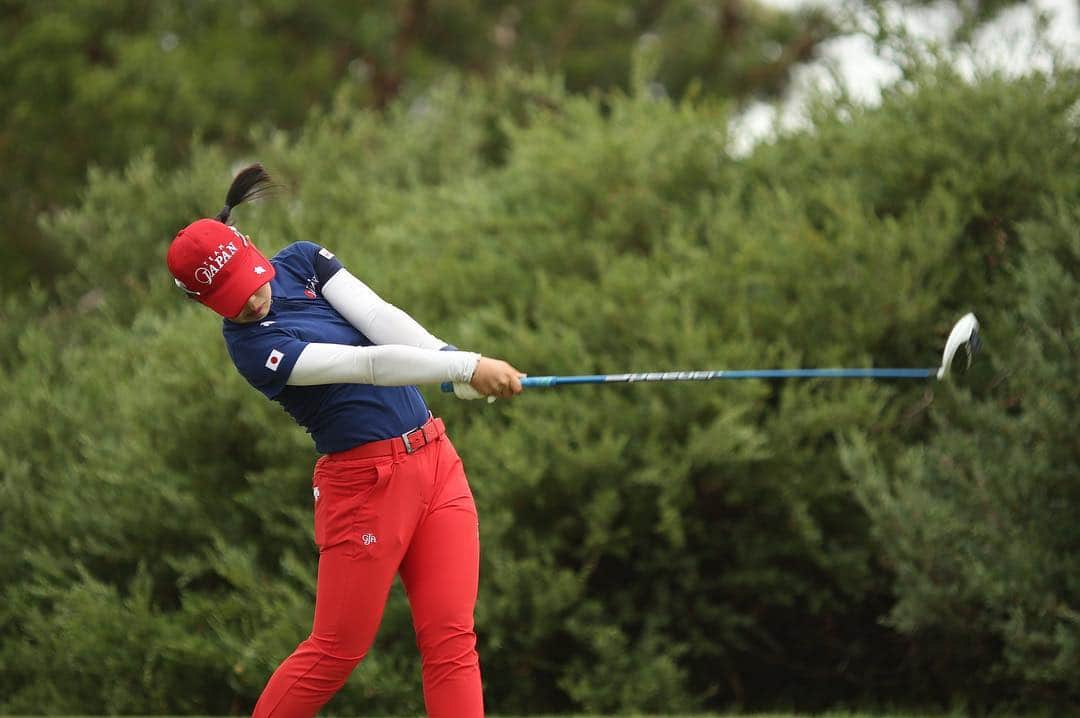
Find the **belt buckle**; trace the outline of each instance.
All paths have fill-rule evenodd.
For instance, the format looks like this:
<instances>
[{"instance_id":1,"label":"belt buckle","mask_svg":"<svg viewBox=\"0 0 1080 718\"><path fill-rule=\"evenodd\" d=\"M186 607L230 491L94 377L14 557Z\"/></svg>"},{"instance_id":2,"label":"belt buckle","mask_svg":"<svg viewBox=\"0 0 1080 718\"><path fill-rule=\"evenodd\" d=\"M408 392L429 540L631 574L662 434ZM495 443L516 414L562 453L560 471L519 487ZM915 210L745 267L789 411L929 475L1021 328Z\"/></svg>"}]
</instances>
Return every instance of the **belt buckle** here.
<instances>
[{"instance_id":1,"label":"belt buckle","mask_svg":"<svg viewBox=\"0 0 1080 718\"><path fill-rule=\"evenodd\" d=\"M414 447L410 439L410 435L419 432L421 438L426 439L422 427L418 427L405 433L404 432L401 436L405 446L406 451L409 455L413 453L424 446L427 442L425 441Z\"/></svg>"}]
</instances>

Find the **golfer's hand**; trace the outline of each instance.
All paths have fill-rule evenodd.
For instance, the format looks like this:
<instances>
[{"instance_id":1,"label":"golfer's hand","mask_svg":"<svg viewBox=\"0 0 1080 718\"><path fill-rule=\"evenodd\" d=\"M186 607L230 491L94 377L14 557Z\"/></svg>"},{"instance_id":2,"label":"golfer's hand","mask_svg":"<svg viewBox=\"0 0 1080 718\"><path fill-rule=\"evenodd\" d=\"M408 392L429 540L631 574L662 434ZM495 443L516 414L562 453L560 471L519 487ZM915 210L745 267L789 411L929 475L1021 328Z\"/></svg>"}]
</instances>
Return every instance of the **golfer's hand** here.
<instances>
[{"instance_id":1,"label":"golfer's hand","mask_svg":"<svg viewBox=\"0 0 1080 718\"><path fill-rule=\"evenodd\" d=\"M476 391L485 396L507 398L518 394L522 391L521 378L526 375L504 361L485 357L481 357L469 383Z\"/></svg>"}]
</instances>

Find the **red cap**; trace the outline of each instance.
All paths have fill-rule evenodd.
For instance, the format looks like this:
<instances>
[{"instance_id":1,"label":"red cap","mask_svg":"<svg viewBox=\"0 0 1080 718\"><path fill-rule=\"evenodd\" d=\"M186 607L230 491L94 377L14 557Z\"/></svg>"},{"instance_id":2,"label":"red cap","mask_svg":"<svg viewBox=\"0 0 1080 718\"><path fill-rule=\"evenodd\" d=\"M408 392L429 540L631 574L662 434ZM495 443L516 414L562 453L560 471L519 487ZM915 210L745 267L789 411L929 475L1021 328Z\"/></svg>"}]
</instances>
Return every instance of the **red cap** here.
<instances>
[{"instance_id":1,"label":"red cap","mask_svg":"<svg viewBox=\"0 0 1080 718\"><path fill-rule=\"evenodd\" d=\"M181 230L170 245L167 256L167 264L178 285L191 296L228 319L238 315L251 295L276 275L272 265L245 236L233 227L213 219L200 219Z\"/></svg>"}]
</instances>

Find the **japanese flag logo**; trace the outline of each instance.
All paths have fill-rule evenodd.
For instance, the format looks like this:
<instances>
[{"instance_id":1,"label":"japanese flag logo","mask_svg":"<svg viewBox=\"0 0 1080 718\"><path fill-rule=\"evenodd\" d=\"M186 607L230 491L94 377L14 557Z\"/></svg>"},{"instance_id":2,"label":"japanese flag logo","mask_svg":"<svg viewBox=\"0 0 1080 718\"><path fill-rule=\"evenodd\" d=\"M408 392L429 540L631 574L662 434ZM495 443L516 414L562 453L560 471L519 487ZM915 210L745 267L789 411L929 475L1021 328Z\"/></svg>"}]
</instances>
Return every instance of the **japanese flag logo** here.
<instances>
[{"instance_id":1,"label":"japanese flag logo","mask_svg":"<svg viewBox=\"0 0 1080 718\"><path fill-rule=\"evenodd\" d=\"M280 365L281 360L285 354L275 349L271 351L271 352L264 366L272 371L277 371Z\"/></svg>"}]
</instances>

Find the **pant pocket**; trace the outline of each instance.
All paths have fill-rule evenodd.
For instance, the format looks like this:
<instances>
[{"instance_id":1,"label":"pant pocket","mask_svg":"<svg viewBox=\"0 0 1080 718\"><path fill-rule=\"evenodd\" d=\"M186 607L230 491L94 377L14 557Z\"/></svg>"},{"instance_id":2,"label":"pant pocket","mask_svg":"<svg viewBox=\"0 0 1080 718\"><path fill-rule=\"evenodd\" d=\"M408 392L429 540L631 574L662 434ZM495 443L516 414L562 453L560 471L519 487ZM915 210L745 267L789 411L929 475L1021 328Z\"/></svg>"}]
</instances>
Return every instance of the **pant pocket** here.
<instances>
[{"instance_id":1,"label":"pant pocket","mask_svg":"<svg viewBox=\"0 0 1080 718\"><path fill-rule=\"evenodd\" d=\"M363 463L341 462L341 466L325 464L318 467L313 478L314 510L314 540L320 552L354 539L359 540L354 531L363 508L376 499L377 494L385 485L393 469L391 461L387 460L376 463Z\"/></svg>"},{"instance_id":2,"label":"pant pocket","mask_svg":"<svg viewBox=\"0 0 1080 718\"><path fill-rule=\"evenodd\" d=\"M400 493L391 491L388 486L398 464L387 461L376 466L376 482L363 501L359 503L350 518L352 522L349 534L345 539L350 545L350 554L356 557L376 559L395 549L398 542L396 538L398 532L396 526L400 519L400 507L395 505Z\"/></svg>"}]
</instances>

